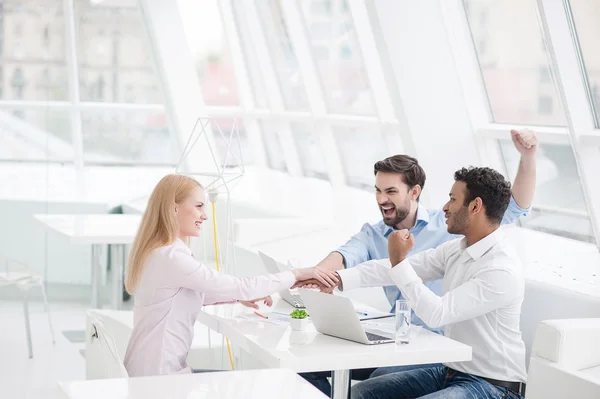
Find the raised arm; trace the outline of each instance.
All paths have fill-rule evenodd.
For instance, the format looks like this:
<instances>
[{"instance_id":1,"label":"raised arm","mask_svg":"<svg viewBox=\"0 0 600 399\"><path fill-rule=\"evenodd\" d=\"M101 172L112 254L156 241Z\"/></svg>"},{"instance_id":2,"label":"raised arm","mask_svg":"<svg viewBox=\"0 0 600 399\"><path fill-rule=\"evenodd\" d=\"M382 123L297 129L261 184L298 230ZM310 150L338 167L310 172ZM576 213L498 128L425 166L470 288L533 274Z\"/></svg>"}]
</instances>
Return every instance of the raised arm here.
<instances>
[{"instance_id":1,"label":"raised arm","mask_svg":"<svg viewBox=\"0 0 600 399\"><path fill-rule=\"evenodd\" d=\"M530 207L534 196L536 181L536 157L538 145L538 140L535 132L528 129L516 130L511 130L511 136L514 146L521 155L517 173L512 188L512 195L516 203L520 208L525 209Z\"/></svg>"}]
</instances>

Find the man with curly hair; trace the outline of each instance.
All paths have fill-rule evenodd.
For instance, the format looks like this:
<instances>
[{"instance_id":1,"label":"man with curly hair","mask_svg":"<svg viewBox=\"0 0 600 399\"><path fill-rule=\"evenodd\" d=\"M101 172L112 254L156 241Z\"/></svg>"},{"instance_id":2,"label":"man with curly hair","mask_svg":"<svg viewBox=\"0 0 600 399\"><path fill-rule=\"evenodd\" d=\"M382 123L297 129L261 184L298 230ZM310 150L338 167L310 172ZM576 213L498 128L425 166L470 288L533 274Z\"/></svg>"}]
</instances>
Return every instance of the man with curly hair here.
<instances>
[{"instance_id":1,"label":"man with curly hair","mask_svg":"<svg viewBox=\"0 0 600 399\"><path fill-rule=\"evenodd\" d=\"M500 225L511 198L511 187L501 174L485 166L459 169L455 174L449 200L443 209L449 233L463 235L462 239L452 240L432 249L408 256L414 244L414 237L406 229L392 232L388 239L389 260L375 260L366 262L354 268L340 271L341 289L346 290L366 286L381 286L395 284L411 304L416 315L430 328L445 327L445 336L472 347L472 360L468 362L448 363L373 377L352 387L352 397L359 399L382 398L396 399L425 397L429 399L446 398L495 398L499 397L520 398L524 395L526 378L525 345L522 339L519 324L524 292L524 276L519 258L504 235ZM424 282L442 279L442 294L435 294Z\"/></svg>"}]
</instances>

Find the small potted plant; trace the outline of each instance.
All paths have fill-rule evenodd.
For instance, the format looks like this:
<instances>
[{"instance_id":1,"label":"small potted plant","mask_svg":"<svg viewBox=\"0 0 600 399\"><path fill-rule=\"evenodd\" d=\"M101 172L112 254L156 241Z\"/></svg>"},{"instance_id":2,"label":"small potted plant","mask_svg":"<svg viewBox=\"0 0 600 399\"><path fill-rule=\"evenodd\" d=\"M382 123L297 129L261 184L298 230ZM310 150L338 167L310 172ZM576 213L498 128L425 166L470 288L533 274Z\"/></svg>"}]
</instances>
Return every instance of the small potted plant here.
<instances>
[{"instance_id":1,"label":"small potted plant","mask_svg":"<svg viewBox=\"0 0 600 399\"><path fill-rule=\"evenodd\" d=\"M308 315L305 310L300 309L296 309L289 314L291 318L290 322L292 330L297 331L303 331L308 324L308 318L307 320Z\"/></svg>"}]
</instances>

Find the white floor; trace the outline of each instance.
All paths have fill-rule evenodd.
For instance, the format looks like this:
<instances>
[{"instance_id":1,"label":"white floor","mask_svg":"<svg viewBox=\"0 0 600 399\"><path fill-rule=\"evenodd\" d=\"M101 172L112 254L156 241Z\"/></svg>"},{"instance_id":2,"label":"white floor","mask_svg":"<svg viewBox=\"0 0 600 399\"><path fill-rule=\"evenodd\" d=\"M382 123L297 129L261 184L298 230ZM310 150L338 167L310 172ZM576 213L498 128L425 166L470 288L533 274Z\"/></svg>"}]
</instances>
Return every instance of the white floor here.
<instances>
[{"instance_id":1,"label":"white floor","mask_svg":"<svg viewBox=\"0 0 600 399\"><path fill-rule=\"evenodd\" d=\"M51 303L50 307L56 341L53 346L46 315L42 303L34 302L30 304L30 314L33 348L33 359L28 357L22 301L0 301L0 398L20 399L25 398L50 398L57 389L57 381L78 380L85 380L85 361L79 350L85 347L83 343L73 344L62 335L62 330L83 330L85 326L85 314L86 304L70 303Z\"/></svg>"}]
</instances>

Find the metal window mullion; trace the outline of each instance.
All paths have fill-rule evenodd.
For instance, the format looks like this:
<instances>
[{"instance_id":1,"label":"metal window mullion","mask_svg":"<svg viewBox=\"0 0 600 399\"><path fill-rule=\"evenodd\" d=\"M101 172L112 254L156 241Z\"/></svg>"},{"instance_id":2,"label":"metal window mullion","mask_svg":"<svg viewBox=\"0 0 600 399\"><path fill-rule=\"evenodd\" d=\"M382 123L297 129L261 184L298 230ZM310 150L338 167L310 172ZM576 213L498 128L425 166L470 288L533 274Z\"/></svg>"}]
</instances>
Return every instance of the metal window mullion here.
<instances>
[{"instance_id":1,"label":"metal window mullion","mask_svg":"<svg viewBox=\"0 0 600 399\"><path fill-rule=\"evenodd\" d=\"M319 79L317 69L313 57L306 31L301 18L302 13L299 2L281 1L283 18L288 28L291 41L296 54L303 82L306 89L310 108L313 115L318 118L327 116L327 108L322 85ZM340 155L336 144L331 124L312 120L324 155L328 173L332 185L341 185L345 183L345 178Z\"/></svg>"},{"instance_id":2,"label":"metal window mullion","mask_svg":"<svg viewBox=\"0 0 600 399\"><path fill-rule=\"evenodd\" d=\"M245 59L242 49L242 42L236 24L236 20L234 16L231 0L222 0L219 3L224 29L226 34L232 59L232 63L240 97L240 104L243 110L250 112L255 108L255 104L247 66L246 64L251 61ZM257 119L244 119L244 124L251 149L254 159L254 164L258 166L267 166L267 161L265 148Z\"/></svg>"},{"instance_id":3,"label":"metal window mullion","mask_svg":"<svg viewBox=\"0 0 600 399\"><path fill-rule=\"evenodd\" d=\"M481 158L484 163L508 176L508 172L500 146L497 140L510 139L509 131L513 127L505 125L494 124L486 87L478 57L475 47L465 8L463 2L459 0L440 2L441 10L457 73L463 89L464 100L467 105L468 114L475 137L475 141ZM491 129L494 134L489 134Z\"/></svg>"},{"instance_id":4,"label":"metal window mullion","mask_svg":"<svg viewBox=\"0 0 600 399\"><path fill-rule=\"evenodd\" d=\"M153 58L161 85L170 130L174 135L174 140L183 153L183 147L188 140L198 118L208 116L198 77L194 68L194 59L188 46L185 32L182 23L181 13L178 6L160 0L139 0L138 5L149 40L151 54ZM212 171L221 165L220 155L217 150L214 133L210 125L205 128L205 145L197 143L189 154L184 164L188 171L194 173Z\"/></svg>"},{"instance_id":5,"label":"metal window mullion","mask_svg":"<svg viewBox=\"0 0 600 399\"><path fill-rule=\"evenodd\" d=\"M389 56L388 49L386 41L376 9L377 5L372 2L367 2L360 4L351 2L349 4L354 19L354 13L364 12L367 21L357 21L361 26L361 32L367 25L370 33L370 38L368 42L374 46L379 57L378 62L384 84L386 86L387 98L391 107L393 121L383 123L382 129L387 142L390 148L394 148L395 152L416 155L416 151L415 142L412 136L412 132L400 93L400 89L397 81L394 76L394 72L392 62ZM397 129L397 134L388 134L387 130L393 128ZM366 38L362 44L359 38L359 46L368 46ZM385 112L385 108L380 108L376 102L377 110L381 116L382 109ZM379 116L379 119L387 120L388 116L383 117ZM373 70L367 73L375 73ZM384 100L381 105L385 104Z\"/></svg>"},{"instance_id":6,"label":"metal window mullion","mask_svg":"<svg viewBox=\"0 0 600 399\"><path fill-rule=\"evenodd\" d=\"M355 29L362 60L366 70L367 80L369 85L379 118L384 122L388 122L396 120L388 88L383 72L380 56L371 27L368 14L367 6L363 0L347 0Z\"/></svg>"},{"instance_id":7,"label":"metal window mullion","mask_svg":"<svg viewBox=\"0 0 600 399\"><path fill-rule=\"evenodd\" d=\"M85 190L83 145L82 124L81 111L79 107L80 100L79 89L79 77L77 52L75 10L74 9L74 0L63 0L63 11L65 16L66 28L65 42L67 71L68 79L69 99L72 106L69 112L74 151L74 162L76 174L76 183L78 192L81 198L85 198Z\"/></svg>"},{"instance_id":8,"label":"metal window mullion","mask_svg":"<svg viewBox=\"0 0 600 399\"><path fill-rule=\"evenodd\" d=\"M582 57L575 32L572 32L573 22L570 10L570 5L567 1L545 0L538 0L538 10L544 38L547 44L550 64L555 78L558 94L564 109L571 144L580 178L581 186L598 248L600 249L600 181L596 176L600 169L600 148L593 146L585 145L582 137L595 131L595 121L589 100Z\"/></svg>"},{"instance_id":9,"label":"metal window mullion","mask_svg":"<svg viewBox=\"0 0 600 399\"><path fill-rule=\"evenodd\" d=\"M256 2L249 0L241 0L248 19L248 25L252 42L254 43L264 83L270 109L276 113L281 113L285 111L283 100L277 79L275 79L276 74L272 58L267 44L267 40L257 8ZM303 176L302 167L294 143L290 123L284 120L271 118L277 128L277 133L281 143L285 158L286 167L292 176Z\"/></svg>"}]
</instances>

